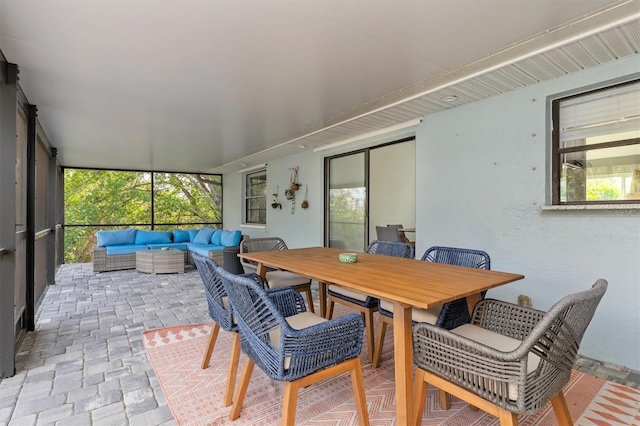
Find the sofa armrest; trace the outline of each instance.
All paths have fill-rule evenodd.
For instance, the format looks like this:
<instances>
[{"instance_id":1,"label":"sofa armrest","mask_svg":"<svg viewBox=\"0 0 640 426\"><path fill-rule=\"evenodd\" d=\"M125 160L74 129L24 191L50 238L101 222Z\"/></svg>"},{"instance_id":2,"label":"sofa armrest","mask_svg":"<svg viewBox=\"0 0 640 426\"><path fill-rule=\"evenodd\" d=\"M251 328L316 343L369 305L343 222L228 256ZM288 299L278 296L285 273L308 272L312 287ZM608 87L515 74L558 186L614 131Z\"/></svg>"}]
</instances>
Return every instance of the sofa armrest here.
<instances>
[{"instance_id":1,"label":"sofa armrest","mask_svg":"<svg viewBox=\"0 0 640 426\"><path fill-rule=\"evenodd\" d=\"M99 247L95 246L93 252L93 272L101 272L106 271L106 247Z\"/></svg>"}]
</instances>

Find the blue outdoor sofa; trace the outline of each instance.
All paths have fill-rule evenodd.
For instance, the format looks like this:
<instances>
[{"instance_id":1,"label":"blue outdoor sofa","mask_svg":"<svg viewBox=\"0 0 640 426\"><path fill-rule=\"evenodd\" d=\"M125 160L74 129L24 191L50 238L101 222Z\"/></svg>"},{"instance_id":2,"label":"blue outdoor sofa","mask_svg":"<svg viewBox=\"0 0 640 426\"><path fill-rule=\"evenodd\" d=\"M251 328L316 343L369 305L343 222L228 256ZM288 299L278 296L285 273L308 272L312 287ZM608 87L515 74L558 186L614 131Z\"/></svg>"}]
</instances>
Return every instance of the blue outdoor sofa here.
<instances>
[{"instance_id":1,"label":"blue outdoor sofa","mask_svg":"<svg viewBox=\"0 0 640 426\"><path fill-rule=\"evenodd\" d=\"M185 264L193 264L190 254L191 251L215 260L222 267L224 263L224 251L240 252L238 246L243 237L240 230L228 231L205 227L197 230L148 231L131 228L122 230L97 232L97 244L93 252L93 272L100 272L131 269L136 267L135 252L142 250L160 249L166 247L185 251Z\"/></svg>"}]
</instances>

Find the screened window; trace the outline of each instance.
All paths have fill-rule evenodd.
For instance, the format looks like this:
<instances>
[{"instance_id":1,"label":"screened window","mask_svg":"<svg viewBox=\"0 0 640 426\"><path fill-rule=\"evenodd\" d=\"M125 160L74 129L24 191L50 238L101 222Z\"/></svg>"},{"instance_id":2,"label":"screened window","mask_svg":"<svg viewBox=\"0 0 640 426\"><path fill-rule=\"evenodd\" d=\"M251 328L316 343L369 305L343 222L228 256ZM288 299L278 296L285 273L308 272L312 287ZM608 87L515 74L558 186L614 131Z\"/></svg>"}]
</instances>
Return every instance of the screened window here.
<instances>
[{"instance_id":1,"label":"screened window","mask_svg":"<svg viewBox=\"0 0 640 426\"><path fill-rule=\"evenodd\" d=\"M553 204L636 203L640 203L640 80L552 101L553 126Z\"/></svg>"},{"instance_id":2,"label":"screened window","mask_svg":"<svg viewBox=\"0 0 640 426\"><path fill-rule=\"evenodd\" d=\"M245 220L245 224L258 224L262 225L266 224L266 194L267 182L266 169L261 169L261 170L245 174L245 194L244 192Z\"/></svg>"}]
</instances>

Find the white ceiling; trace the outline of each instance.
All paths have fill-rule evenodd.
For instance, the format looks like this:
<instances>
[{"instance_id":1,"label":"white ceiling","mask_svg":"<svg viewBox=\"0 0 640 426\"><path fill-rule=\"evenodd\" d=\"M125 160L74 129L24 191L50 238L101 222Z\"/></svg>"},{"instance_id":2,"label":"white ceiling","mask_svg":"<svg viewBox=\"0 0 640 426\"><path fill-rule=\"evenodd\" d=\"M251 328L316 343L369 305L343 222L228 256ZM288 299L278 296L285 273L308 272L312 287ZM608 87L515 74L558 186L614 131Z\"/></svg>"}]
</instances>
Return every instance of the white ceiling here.
<instances>
[{"instance_id":1,"label":"white ceiling","mask_svg":"<svg viewBox=\"0 0 640 426\"><path fill-rule=\"evenodd\" d=\"M228 172L301 150L301 143L308 149L381 128L628 55L637 55L640 42L640 0L424 0L420 1L286 0L0 0L0 48L9 61L19 65L20 83L30 102L38 106L38 116L63 166L201 172ZM439 100L448 93L459 98L449 105Z\"/></svg>"}]
</instances>

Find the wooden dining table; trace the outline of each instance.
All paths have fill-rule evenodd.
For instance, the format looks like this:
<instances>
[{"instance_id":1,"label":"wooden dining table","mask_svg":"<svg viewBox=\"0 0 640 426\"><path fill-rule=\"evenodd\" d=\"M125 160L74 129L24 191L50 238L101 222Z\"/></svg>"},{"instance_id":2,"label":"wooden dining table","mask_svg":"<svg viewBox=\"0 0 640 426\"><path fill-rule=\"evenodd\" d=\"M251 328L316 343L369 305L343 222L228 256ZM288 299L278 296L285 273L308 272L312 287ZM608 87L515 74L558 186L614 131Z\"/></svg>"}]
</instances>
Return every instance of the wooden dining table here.
<instances>
[{"instance_id":1,"label":"wooden dining table","mask_svg":"<svg viewBox=\"0 0 640 426\"><path fill-rule=\"evenodd\" d=\"M319 282L320 288L320 314L325 317L326 307L326 284L334 284L365 293L377 298L387 299L394 304L394 315L393 319L396 401L396 417L398 425L408 425L413 417L412 384L412 368L413 364L411 307L427 308L465 297L470 311L480 299L482 291L525 278L517 274L449 265L359 252L357 263L340 263L338 255L345 250L323 247L315 247L288 250L242 253L237 256L257 263L257 272L264 279L268 267L286 270L307 276Z\"/></svg>"}]
</instances>

